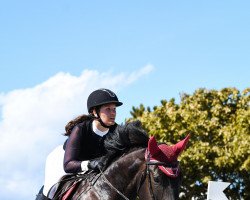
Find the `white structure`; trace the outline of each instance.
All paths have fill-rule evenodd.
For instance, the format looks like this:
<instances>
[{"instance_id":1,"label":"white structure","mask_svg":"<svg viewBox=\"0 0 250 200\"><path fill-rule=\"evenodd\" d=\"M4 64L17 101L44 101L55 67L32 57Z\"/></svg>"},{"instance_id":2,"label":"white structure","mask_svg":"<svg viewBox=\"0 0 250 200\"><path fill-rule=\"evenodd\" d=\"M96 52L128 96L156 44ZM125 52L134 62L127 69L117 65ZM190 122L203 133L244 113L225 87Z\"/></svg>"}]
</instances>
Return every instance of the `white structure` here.
<instances>
[{"instance_id":1,"label":"white structure","mask_svg":"<svg viewBox=\"0 0 250 200\"><path fill-rule=\"evenodd\" d=\"M207 200L228 200L228 199L225 195L223 191L231 184L227 182L222 182L210 181L209 180L208 185Z\"/></svg>"}]
</instances>

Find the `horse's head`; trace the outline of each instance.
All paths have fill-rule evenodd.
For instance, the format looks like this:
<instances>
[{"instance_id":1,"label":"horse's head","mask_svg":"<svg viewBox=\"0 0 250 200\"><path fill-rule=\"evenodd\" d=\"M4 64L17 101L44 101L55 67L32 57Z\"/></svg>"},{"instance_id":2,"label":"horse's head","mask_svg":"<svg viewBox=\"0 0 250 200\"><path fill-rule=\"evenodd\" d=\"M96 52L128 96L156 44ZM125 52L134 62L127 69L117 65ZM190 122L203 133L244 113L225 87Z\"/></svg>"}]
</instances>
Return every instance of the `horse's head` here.
<instances>
[{"instance_id":1,"label":"horse's head","mask_svg":"<svg viewBox=\"0 0 250 200\"><path fill-rule=\"evenodd\" d=\"M146 165L147 166L146 171L146 178L144 182L141 187L141 191L139 193L140 198L145 199L178 199L179 194L179 190L181 182L181 178L182 178L178 160L177 159L178 157L184 149L189 139L190 135L188 135L185 139L172 146L168 146L167 144L157 144L157 143L154 137L149 138L148 147L145 153Z\"/></svg>"}]
</instances>

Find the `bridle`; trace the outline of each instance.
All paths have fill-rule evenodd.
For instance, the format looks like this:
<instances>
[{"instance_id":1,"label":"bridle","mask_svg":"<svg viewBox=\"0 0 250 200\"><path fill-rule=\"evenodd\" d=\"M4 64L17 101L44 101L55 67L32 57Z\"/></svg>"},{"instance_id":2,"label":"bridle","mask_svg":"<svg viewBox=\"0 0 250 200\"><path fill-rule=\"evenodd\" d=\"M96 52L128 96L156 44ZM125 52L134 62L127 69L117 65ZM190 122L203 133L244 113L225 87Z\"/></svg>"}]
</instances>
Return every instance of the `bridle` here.
<instances>
[{"instance_id":1,"label":"bridle","mask_svg":"<svg viewBox=\"0 0 250 200\"><path fill-rule=\"evenodd\" d=\"M162 166L171 167L168 163L155 160L152 160L150 154L150 152L146 149L145 155L146 165L145 172L142 174L139 186L137 189L137 194L138 194L141 188L147 177L148 177L149 181L149 189L151 197L154 200L156 200L155 194L153 188L152 182L151 179L151 172L149 168L149 167L153 165L154 166ZM104 181L113 189L124 199L126 200L130 200L127 197L108 181L108 179L107 179L102 171L100 171ZM179 167L179 162L178 165Z\"/></svg>"},{"instance_id":2,"label":"bridle","mask_svg":"<svg viewBox=\"0 0 250 200\"><path fill-rule=\"evenodd\" d=\"M146 149L147 158L146 159L146 177L147 175L149 179L149 187L151 198L154 200L156 199L155 196L153 189L151 178L151 172L149 168L149 166L153 165L156 166L160 166L165 164L164 162L156 161L151 161L150 158L150 154L148 150L148 154ZM145 181L146 179L146 178L145 176Z\"/></svg>"},{"instance_id":3,"label":"bridle","mask_svg":"<svg viewBox=\"0 0 250 200\"><path fill-rule=\"evenodd\" d=\"M172 168L172 167L169 163L163 162L153 159L151 159L151 155L148 149L147 148L145 153L146 165L146 176L144 176L144 177L141 181L139 187L137 191L137 195L144 181L145 181L148 175L149 181L149 188L151 197L153 200L157 199L155 197L155 192L154 194L151 178L151 172L149 168L149 166L153 165L154 166L158 166L158 167L160 166L166 168L164 167ZM176 165L175 169L179 169L179 163L177 160L177 167Z\"/></svg>"},{"instance_id":4,"label":"bridle","mask_svg":"<svg viewBox=\"0 0 250 200\"><path fill-rule=\"evenodd\" d=\"M151 178L151 174L149 169L149 165L164 165L164 163L160 162L151 162L147 160L146 161L146 174L145 172L142 174L139 186L137 189L137 194L138 194L142 185L146 179L147 175L149 177L150 187L150 194L153 200L155 200L155 198L152 185ZM102 176L102 177L106 183L118 193L123 199L128 200L130 200L127 197L114 186L109 182L105 175L101 170L100 172ZM146 176L144 175L145 173L146 175Z\"/></svg>"}]
</instances>

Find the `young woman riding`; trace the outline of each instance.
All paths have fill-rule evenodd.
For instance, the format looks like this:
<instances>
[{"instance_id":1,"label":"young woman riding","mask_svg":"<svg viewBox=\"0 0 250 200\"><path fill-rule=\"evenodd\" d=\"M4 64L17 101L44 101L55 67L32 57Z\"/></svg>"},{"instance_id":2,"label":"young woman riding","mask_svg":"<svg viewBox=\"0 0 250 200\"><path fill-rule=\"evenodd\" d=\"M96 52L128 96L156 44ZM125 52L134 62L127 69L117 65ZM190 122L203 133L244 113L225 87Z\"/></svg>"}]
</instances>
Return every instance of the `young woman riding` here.
<instances>
[{"instance_id":1,"label":"young woman riding","mask_svg":"<svg viewBox=\"0 0 250 200\"><path fill-rule=\"evenodd\" d=\"M119 101L115 93L110 90L106 89L98 89L90 94L87 101L87 106L89 115L80 117L81 123L76 122L79 120L74 120L68 123L66 127L67 134L69 137L66 144L64 159L64 169L66 173L76 173L88 170L89 169L96 170L101 169L103 164L100 160L96 160L95 158L103 156L105 152L103 145L104 140L107 134L114 132L117 125L115 121L116 117L116 107L122 105L122 102ZM81 119L85 118L85 120Z\"/></svg>"},{"instance_id":2,"label":"young woman riding","mask_svg":"<svg viewBox=\"0 0 250 200\"><path fill-rule=\"evenodd\" d=\"M44 187L42 188L37 196L36 200L45 200L49 199L47 196L51 187L64 175L67 173L80 173L89 170L96 170L94 171L102 170L105 164L102 156L105 154L104 143L105 138L115 130L118 125L115 121L116 117L116 107L121 106L123 103L119 101L115 93L108 89L102 89L94 90L88 97L87 102L88 115L82 115L70 121L65 127L66 132L65 134L68 138L63 146L61 145L53 150L47 158L45 169L45 178Z\"/></svg>"}]
</instances>

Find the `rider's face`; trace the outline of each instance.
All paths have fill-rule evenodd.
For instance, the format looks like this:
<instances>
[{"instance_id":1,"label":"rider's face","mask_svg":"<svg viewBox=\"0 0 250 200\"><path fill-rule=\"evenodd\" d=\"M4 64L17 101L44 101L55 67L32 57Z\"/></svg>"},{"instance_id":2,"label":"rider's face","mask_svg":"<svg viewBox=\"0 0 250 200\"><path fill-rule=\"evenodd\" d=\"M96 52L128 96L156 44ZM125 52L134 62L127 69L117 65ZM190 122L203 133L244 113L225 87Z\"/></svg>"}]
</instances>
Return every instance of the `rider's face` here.
<instances>
[{"instance_id":1,"label":"rider's face","mask_svg":"<svg viewBox=\"0 0 250 200\"><path fill-rule=\"evenodd\" d=\"M104 124L109 125L107 126L113 125L115 124L116 112L116 104L112 103L108 104L106 104L102 106L101 105L99 116L100 114L100 117Z\"/></svg>"}]
</instances>

